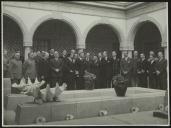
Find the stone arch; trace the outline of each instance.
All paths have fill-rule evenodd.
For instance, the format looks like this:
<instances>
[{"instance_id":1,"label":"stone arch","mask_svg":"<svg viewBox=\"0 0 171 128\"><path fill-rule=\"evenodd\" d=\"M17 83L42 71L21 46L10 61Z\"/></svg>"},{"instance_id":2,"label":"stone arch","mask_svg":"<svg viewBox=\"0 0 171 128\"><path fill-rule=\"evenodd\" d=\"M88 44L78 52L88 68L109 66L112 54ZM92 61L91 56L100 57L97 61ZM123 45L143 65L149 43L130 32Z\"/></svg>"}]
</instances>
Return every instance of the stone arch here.
<instances>
[{"instance_id":1,"label":"stone arch","mask_svg":"<svg viewBox=\"0 0 171 128\"><path fill-rule=\"evenodd\" d=\"M81 33L79 28L78 27L72 20L67 17L61 15L51 14L52 15L47 15L43 17L42 17L39 19L37 21L32 27L30 30L30 37L32 41L33 44L33 37L36 30L39 26L40 25L45 22L49 20L51 20L56 19L64 22L71 26L71 27L73 30L75 34L76 38L76 45L79 43L82 37L81 38Z\"/></svg>"},{"instance_id":2,"label":"stone arch","mask_svg":"<svg viewBox=\"0 0 171 128\"><path fill-rule=\"evenodd\" d=\"M27 27L26 26L21 18L15 14L10 11L6 10L3 10L3 15L4 15L10 18L17 23L21 30L23 35L22 34L23 38L23 41L25 42L26 37L28 33ZM23 46L24 44L23 42Z\"/></svg>"},{"instance_id":3,"label":"stone arch","mask_svg":"<svg viewBox=\"0 0 171 128\"><path fill-rule=\"evenodd\" d=\"M117 36L119 40L119 43L122 43L124 40L124 35L120 28L118 27L117 26L117 25L112 22L108 21L110 20L104 19L106 20L102 19L101 20L97 20L90 24L84 32L83 35L84 43L86 40L87 36L89 32L94 26L102 24L109 26L113 29Z\"/></svg>"},{"instance_id":4,"label":"stone arch","mask_svg":"<svg viewBox=\"0 0 171 128\"><path fill-rule=\"evenodd\" d=\"M161 46L164 39L164 35L163 30L160 24L157 20L152 17L147 16L143 16L137 20L131 28L128 34L127 39L128 42L132 44L131 45L134 49L134 41L137 30L140 28L143 23L148 21L152 23L158 28L161 35L161 41L162 39L161 44Z\"/></svg>"}]
</instances>

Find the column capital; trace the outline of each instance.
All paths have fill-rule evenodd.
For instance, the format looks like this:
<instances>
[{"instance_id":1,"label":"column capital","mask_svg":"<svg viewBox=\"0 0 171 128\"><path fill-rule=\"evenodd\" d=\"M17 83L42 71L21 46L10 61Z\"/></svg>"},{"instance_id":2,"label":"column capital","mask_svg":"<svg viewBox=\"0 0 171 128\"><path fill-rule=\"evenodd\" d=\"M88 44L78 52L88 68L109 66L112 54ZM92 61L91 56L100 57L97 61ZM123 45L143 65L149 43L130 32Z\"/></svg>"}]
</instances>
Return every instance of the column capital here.
<instances>
[{"instance_id":1,"label":"column capital","mask_svg":"<svg viewBox=\"0 0 171 128\"><path fill-rule=\"evenodd\" d=\"M135 49L131 46L121 46L120 49L122 51L133 51Z\"/></svg>"},{"instance_id":2,"label":"column capital","mask_svg":"<svg viewBox=\"0 0 171 128\"><path fill-rule=\"evenodd\" d=\"M28 59L28 54L32 49L32 47L30 46L24 46L25 48L25 60Z\"/></svg>"},{"instance_id":3,"label":"column capital","mask_svg":"<svg viewBox=\"0 0 171 128\"><path fill-rule=\"evenodd\" d=\"M28 45L28 47L32 47L32 42L25 42L23 43L26 48Z\"/></svg>"},{"instance_id":4,"label":"column capital","mask_svg":"<svg viewBox=\"0 0 171 128\"><path fill-rule=\"evenodd\" d=\"M161 42L161 46L163 47L167 47L168 46L168 42L164 41L166 42Z\"/></svg>"},{"instance_id":5,"label":"column capital","mask_svg":"<svg viewBox=\"0 0 171 128\"><path fill-rule=\"evenodd\" d=\"M134 50L121 50L122 54L122 59L123 57L125 52L128 52L128 55L131 59L132 57L132 51Z\"/></svg>"},{"instance_id":6,"label":"column capital","mask_svg":"<svg viewBox=\"0 0 171 128\"><path fill-rule=\"evenodd\" d=\"M77 44L76 48L79 49L85 49L85 44Z\"/></svg>"}]
</instances>

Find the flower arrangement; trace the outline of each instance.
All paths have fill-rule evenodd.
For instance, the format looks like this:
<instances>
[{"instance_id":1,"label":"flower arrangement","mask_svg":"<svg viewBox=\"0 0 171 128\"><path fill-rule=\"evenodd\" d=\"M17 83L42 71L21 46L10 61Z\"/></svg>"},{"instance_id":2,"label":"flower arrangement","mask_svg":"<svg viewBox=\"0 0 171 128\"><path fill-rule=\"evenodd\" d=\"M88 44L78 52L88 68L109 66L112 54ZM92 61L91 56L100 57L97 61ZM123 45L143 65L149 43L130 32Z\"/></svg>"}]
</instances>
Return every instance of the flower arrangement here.
<instances>
[{"instance_id":1,"label":"flower arrangement","mask_svg":"<svg viewBox=\"0 0 171 128\"><path fill-rule=\"evenodd\" d=\"M114 76L112 80L112 82L115 88L115 86L120 86L121 87L126 86L126 82L129 81L122 76L120 75L116 75L118 76Z\"/></svg>"},{"instance_id":2,"label":"flower arrangement","mask_svg":"<svg viewBox=\"0 0 171 128\"><path fill-rule=\"evenodd\" d=\"M83 77L84 77L85 83L85 88L89 90L93 90L94 89L94 85L95 83L94 82L96 81L94 81L96 77L97 76L93 74L86 71L85 72L85 73Z\"/></svg>"},{"instance_id":3,"label":"flower arrangement","mask_svg":"<svg viewBox=\"0 0 171 128\"><path fill-rule=\"evenodd\" d=\"M114 76L112 80L112 84L114 88L117 95L118 96L125 96L125 95L127 88L127 84L128 80L123 77L124 76L118 75L116 76Z\"/></svg>"}]
</instances>

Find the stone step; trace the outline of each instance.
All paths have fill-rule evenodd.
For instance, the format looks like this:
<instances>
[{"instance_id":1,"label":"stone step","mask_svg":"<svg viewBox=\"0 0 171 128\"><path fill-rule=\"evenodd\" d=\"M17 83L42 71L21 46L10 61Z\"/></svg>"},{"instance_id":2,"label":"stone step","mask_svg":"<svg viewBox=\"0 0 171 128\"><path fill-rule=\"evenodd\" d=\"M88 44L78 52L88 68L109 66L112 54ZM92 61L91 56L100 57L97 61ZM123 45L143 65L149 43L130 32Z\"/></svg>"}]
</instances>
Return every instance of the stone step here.
<instances>
[{"instance_id":1,"label":"stone step","mask_svg":"<svg viewBox=\"0 0 171 128\"><path fill-rule=\"evenodd\" d=\"M4 97L4 105L5 109L10 110L14 110L15 111L18 104L27 103L27 102L31 102L35 99L31 96L29 96L21 94L11 94Z\"/></svg>"},{"instance_id":2,"label":"stone step","mask_svg":"<svg viewBox=\"0 0 171 128\"><path fill-rule=\"evenodd\" d=\"M69 91L65 91L58 97L62 100L69 100L67 99L76 100L82 100L82 98L90 97L90 99L94 97L102 97L100 96L107 97L116 97L116 94L114 89L112 88L106 88L108 89L104 89L86 90L79 90ZM4 97L4 107L8 110L15 110L17 106L17 104L22 103L32 102L34 98L32 96L28 96L21 94L9 94L5 96ZM136 93L136 96L140 95L140 97L142 93L148 94L152 95L150 94L154 92L157 93L157 92L161 93L161 90L142 88L132 87L130 87L127 89L126 96L134 96Z\"/></svg>"},{"instance_id":3,"label":"stone step","mask_svg":"<svg viewBox=\"0 0 171 128\"><path fill-rule=\"evenodd\" d=\"M4 96L11 94L11 79L9 78L3 78L3 92Z\"/></svg>"},{"instance_id":4,"label":"stone step","mask_svg":"<svg viewBox=\"0 0 171 128\"><path fill-rule=\"evenodd\" d=\"M132 107L138 107L140 112L141 111L149 111L153 110L157 108L159 104L163 104L164 102L164 98L165 92L160 90L153 90L140 88L136 88L135 92L135 88L128 88L126 97L117 97L114 92L114 95L103 95L103 93L107 93L110 92L110 88L108 91L102 90L95 90L91 91L91 93L96 93L100 95L89 97L83 97L79 98L79 96L78 96L74 98L72 97L68 98L67 94L73 95L71 91L66 91L63 95L66 96L61 102L53 102L45 103L41 105L33 104L33 102L21 104L18 104L16 112L16 123L19 124L30 124L35 123L36 118L39 117L45 117L47 122L64 120L66 119L66 115L69 114L73 115L75 119L94 117L99 116L99 112L102 110L106 110L108 113L108 115L117 114L129 113L132 111L130 111ZM90 92L86 92L85 90L81 90L81 91L74 91L74 97L76 93L78 94L81 92L81 96L84 94L89 94ZM101 92L102 93L97 93L97 92Z\"/></svg>"}]
</instances>

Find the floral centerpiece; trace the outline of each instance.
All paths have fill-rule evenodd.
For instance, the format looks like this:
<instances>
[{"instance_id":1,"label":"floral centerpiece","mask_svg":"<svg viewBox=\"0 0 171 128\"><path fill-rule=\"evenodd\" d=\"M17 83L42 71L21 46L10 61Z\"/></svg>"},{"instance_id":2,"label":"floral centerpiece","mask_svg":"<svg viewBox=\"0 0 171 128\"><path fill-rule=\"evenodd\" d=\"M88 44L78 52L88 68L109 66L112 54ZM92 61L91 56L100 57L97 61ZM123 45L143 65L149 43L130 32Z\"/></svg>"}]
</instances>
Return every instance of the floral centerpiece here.
<instances>
[{"instance_id":1,"label":"floral centerpiece","mask_svg":"<svg viewBox=\"0 0 171 128\"><path fill-rule=\"evenodd\" d=\"M127 84L128 80L123 77L124 76L118 75L116 77L115 75L112 79L112 84L114 88L117 95L118 96L125 96L125 95L127 88Z\"/></svg>"}]
</instances>

